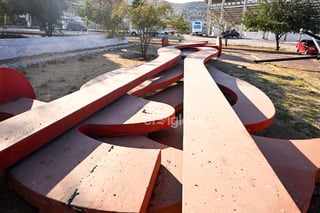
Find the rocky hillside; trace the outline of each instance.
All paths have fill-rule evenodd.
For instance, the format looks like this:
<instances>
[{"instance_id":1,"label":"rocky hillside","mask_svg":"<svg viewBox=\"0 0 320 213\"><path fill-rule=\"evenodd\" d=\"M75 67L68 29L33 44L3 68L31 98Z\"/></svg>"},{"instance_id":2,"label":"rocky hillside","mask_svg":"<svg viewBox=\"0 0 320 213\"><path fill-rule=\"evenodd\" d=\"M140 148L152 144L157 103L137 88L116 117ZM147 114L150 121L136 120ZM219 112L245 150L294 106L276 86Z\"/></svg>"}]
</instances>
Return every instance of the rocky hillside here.
<instances>
[{"instance_id":1,"label":"rocky hillside","mask_svg":"<svg viewBox=\"0 0 320 213\"><path fill-rule=\"evenodd\" d=\"M197 20L201 20L206 21L207 8L207 4L203 1L199 1L197 2L193 2L180 4L174 3L169 2L169 3L173 9L174 13L177 14L182 14L185 16L185 20L191 23L192 21Z\"/></svg>"}]
</instances>

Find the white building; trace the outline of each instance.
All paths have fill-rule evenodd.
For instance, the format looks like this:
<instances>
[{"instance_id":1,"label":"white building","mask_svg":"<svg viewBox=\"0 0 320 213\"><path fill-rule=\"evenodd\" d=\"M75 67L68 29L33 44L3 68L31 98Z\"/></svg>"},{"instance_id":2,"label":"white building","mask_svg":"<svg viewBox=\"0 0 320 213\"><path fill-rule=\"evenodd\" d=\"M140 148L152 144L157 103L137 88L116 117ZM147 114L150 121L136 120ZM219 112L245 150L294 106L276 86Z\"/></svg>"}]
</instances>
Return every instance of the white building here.
<instances>
[{"instance_id":1,"label":"white building","mask_svg":"<svg viewBox=\"0 0 320 213\"><path fill-rule=\"evenodd\" d=\"M221 35L222 30L236 29L242 37L250 38L265 39L275 40L275 36L271 33L268 32L246 31L244 27L241 23L243 14L249 11L258 5L259 0L204 0L208 5L208 14L207 12L208 22L209 23L211 32L208 33L215 35ZM285 36L282 39L294 41L298 40L302 37L308 37L308 36L297 34L299 33L290 33ZM312 1L320 7L320 0L314 0Z\"/></svg>"}]
</instances>

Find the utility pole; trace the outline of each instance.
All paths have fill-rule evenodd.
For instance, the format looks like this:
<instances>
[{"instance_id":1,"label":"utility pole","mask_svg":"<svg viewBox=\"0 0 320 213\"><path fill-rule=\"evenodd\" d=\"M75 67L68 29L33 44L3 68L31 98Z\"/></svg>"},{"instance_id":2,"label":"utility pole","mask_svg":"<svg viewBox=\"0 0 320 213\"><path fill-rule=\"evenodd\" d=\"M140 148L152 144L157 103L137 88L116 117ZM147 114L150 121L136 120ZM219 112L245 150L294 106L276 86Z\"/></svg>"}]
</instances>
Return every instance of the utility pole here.
<instances>
[{"instance_id":1,"label":"utility pole","mask_svg":"<svg viewBox=\"0 0 320 213\"><path fill-rule=\"evenodd\" d=\"M207 34L208 36L212 34L212 29L211 14L211 10L212 0L208 0L207 13Z\"/></svg>"},{"instance_id":2,"label":"utility pole","mask_svg":"<svg viewBox=\"0 0 320 213\"><path fill-rule=\"evenodd\" d=\"M241 27L240 36L243 37L244 26L243 23L245 14L247 10L247 0L242 1L244 2L242 16Z\"/></svg>"},{"instance_id":3,"label":"utility pole","mask_svg":"<svg viewBox=\"0 0 320 213\"><path fill-rule=\"evenodd\" d=\"M225 0L222 0L221 4L221 8L220 15L219 24L221 32L220 33L222 32L224 27L223 26L224 12L224 8Z\"/></svg>"}]
</instances>

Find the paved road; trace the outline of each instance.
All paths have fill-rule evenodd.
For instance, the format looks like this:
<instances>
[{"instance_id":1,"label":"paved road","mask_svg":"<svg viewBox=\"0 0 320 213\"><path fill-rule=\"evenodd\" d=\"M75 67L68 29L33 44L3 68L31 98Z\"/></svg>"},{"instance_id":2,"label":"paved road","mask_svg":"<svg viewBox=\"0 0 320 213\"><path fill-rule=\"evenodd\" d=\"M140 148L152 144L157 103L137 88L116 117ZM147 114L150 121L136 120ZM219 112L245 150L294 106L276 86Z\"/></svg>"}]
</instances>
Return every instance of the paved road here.
<instances>
[{"instance_id":1,"label":"paved road","mask_svg":"<svg viewBox=\"0 0 320 213\"><path fill-rule=\"evenodd\" d=\"M276 47L276 43L275 40L254 39L241 38L239 39L228 39L228 45L250 46L261 47L265 47L274 48ZM183 36L185 40L195 41L208 40L212 42L216 42L216 38L208 37L192 36L188 35L185 35ZM280 50L281 48L283 49L295 51L295 46L296 42L290 41L280 41ZM224 38L223 40L223 44L225 42Z\"/></svg>"},{"instance_id":2,"label":"paved road","mask_svg":"<svg viewBox=\"0 0 320 213\"><path fill-rule=\"evenodd\" d=\"M292 57L303 57L305 56L297 53L295 47L296 42L292 41L280 41L280 50L286 50L290 52L288 53L272 51L269 52L267 51L254 52L257 60L266 59L276 59ZM320 65L319 60L313 59L307 59L303 60L287 60L279 62L269 62L271 63L280 65L285 67L294 69L297 68L307 71L320 72ZM275 40L254 39L250 39L242 38L240 39L228 39L228 45L249 46L262 47L275 48ZM183 35L185 40L194 41L208 40L213 43L216 43L216 38ZM223 53L228 54L234 50L223 49ZM238 52L242 52L244 56L249 53L244 50L236 50ZM224 46L224 39L223 44Z\"/></svg>"}]
</instances>

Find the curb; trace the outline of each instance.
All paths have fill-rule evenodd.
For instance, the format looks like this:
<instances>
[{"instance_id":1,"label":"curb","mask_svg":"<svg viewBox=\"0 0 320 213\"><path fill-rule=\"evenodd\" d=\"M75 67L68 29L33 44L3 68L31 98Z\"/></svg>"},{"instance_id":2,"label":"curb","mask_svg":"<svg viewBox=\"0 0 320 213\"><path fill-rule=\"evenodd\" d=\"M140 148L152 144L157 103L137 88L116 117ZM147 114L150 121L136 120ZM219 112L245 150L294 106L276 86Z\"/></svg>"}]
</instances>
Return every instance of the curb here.
<instances>
[{"instance_id":1,"label":"curb","mask_svg":"<svg viewBox=\"0 0 320 213\"><path fill-rule=\"evenodd\" d=\"M15 69L23 69L32 66L42 64L46 64L52 62L62 62L73 58L85 56L92 55L99 53L107 52L117 50L124 48L127 48L132 47L137 45L137 43L127 43L129 44L124 44L93 49L88 50L82 50L70 53L63 53L52 56L43 57L39 56L35 56L39 58L22 61L18 61L10 63L6 63L0 64L0 66L5 67L7 67ZM17 58L13 60L19 60L19 58Z\"/></svg>"}]
</instances>

